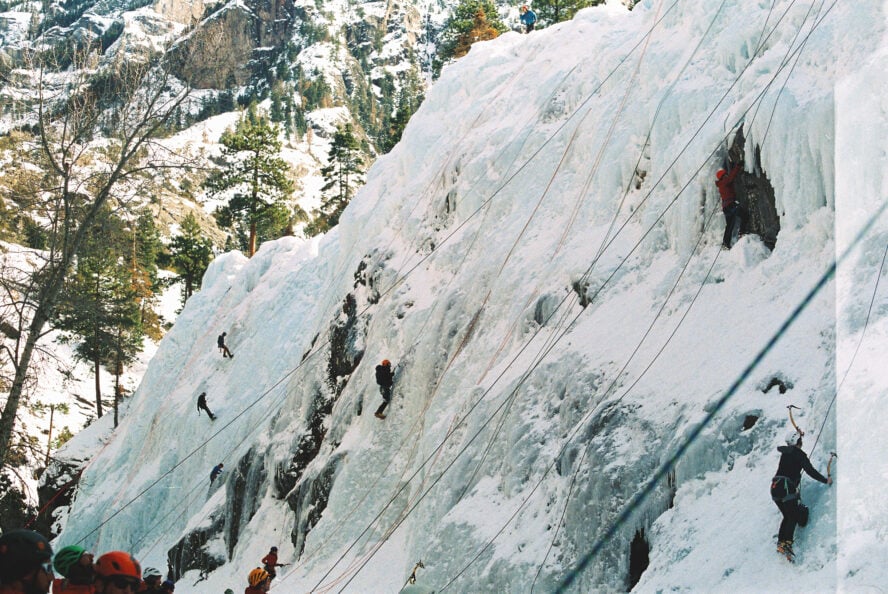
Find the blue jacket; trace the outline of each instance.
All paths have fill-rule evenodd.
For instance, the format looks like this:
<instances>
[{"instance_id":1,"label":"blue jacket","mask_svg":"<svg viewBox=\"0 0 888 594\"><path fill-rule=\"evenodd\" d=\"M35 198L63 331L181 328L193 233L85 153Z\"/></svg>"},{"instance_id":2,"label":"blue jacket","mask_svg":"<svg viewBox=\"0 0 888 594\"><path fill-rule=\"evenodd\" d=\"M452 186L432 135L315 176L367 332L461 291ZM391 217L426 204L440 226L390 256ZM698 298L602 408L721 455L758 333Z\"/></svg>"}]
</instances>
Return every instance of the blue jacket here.
<instances>
[{"instance_id":1,"label":"blue jacket","mask_svg":"<svg viewBox=\"0 0 888 594\"><path fill-rule=\"evenodd\" d=\"M526 25L533 24L536 22L537 18L536 14L531 10L529 10L520 16L520 21Z\"/></svg>"}]
</instances>

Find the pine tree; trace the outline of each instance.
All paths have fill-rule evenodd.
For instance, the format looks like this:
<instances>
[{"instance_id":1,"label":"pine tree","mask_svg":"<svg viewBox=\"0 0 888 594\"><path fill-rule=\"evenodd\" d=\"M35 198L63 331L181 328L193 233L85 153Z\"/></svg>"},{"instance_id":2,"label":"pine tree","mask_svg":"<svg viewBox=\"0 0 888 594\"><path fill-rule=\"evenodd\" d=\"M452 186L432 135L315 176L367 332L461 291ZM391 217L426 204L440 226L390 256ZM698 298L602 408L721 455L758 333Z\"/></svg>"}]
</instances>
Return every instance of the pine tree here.
<instances>
[{"instance_id":1,"label":"pine tree","mask_svg":"<svg viewBox=\"0 0 888 594\"><path fill-rule=\"evenodd\" d=\"M130 242L123 221L106 210L95 232L83 245L79 251L75 270L66 283L65 291L57 309L54 326L62 332L62 341L74 344L75 357L92 365L95 379L96 412L99 418L103 415L100 381L100 367L104 366L117 376L117 383L125 365L133 361L140 350L142 339L140 290L135 281L129 259Z\"/></svg>"},{"instance_id":2,"label":"pine tree","mask_svg":"<svg viewBox=\"0 0 888 594\"><path fill-rule=\"evenodd\" d=\"M170 244L171 258L172 263L178 274L178 279L183 282L183 286L181 302L183 306L187 300L195 291L200 289L203 275L213 257L212 244L208 238L204 236L196 218L190 212L181 223L181 234L174 236Z\"/></svg>"},{"instance_id":3,"label":"pine tree","mask_svg":"<svg viewBox=\"0 0 888 594\"><path fill-rule=\"evenodd\" d=\"M337 224L342 212L352 197L357 187L361 183L363 171L360 145L353 132L351 124L348 123L338 129L334 135L329 154L328 166L322 168L321 172L327 182L322 188L323 197L321 205L315 213L315 219L307 226L306 233L313 234L325 232Z\"/></svg>"},{"instance_id":4,"label":"pine tree","mask_svg":"<svg viewBox=\"0 0 888 594\"><path fill-rule=\"evenodd\" d=\"M435 77L439 74L442 66L449 60L464 56L475 42L492 39L509 29L499 18L494 3L490 0L461 0L459 4L455 7L445 24L441 36L441 43L438 55L433 66Z\"/></svg>"},{"instance_id":5,"label":"pine tree","mask_svg":"<svg viewBox=\"0 0 888 594\"><path fill-rule=\"evenodd\" d=\"M289 212L284 201L292 195L295 186L289 177L290 166L279 155L282 144L279 138L279 126L271 124L267 116L258 112L252 104L233 130L227 130L219 140L224 145L223 154L226 166L210 175L205 184L211 195L234 192L226 207L221 207L217 214L220 224L234 224L242 236L247 229L249 234L246 247L250 258L256 252L257 240L280 237L289 221Z\"/></svg>"},{"instance_id":6,"label":"pine tree","mask_svg":"<svg viewBox=\"0 0 888 594\"><path fill-rule=\"evenodd\" d=\"M533 9L540 21L548 25L572 19L578 11L584 8L599 5L605 0L535 0L533 4Z\"/></svg>"}]
</instances>

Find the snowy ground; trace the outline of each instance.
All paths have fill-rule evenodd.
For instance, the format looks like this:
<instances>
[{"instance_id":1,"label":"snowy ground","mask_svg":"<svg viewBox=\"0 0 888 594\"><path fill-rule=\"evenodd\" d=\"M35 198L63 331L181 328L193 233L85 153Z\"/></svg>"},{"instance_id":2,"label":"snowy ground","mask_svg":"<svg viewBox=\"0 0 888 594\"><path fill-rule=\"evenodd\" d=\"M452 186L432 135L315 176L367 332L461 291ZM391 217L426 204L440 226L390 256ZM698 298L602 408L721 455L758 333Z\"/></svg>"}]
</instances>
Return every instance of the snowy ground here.
<instances>
[{"instance_id":1,"label":"snowy ground","mask_svg":"<svg viewBox=\"0 0 888 594\"><path fill-rule=\"evenodd\" d=\"M882 270L888 223L878 212L885 199L884 3L765 2L648 2L629 12L618 2L583 11L574 20L525 36L512 33L474 47L467 57L447 68L393 151L378 160L336 231L311 241L286 238L265 244L251 261L235 253L219 256L150 364L125 422L89 466L59 544L80 542L94 550L130 549L144 564L165 567L167 550L200 526L212 535L204 550L226 561L198 586L196 569L180 580L185 592L238 589L270 545L280 546L282 568L273 591L396 592L421 558L420 582L438 592L552 592L587 560L570 592L625 590L631 538L643 528L652 551L637 591L867 591L884 583L888 520L879 494L888 477L880 439L885 423L875 411L888 379L882 368L888 307ZM713 181L725 142L743 121L749 164L760 144L762 167L774 188L782 228L773 253L749 235L728 252L719 249L723 225ZM798 565L790 566L773 552L779 514L767 493L792 403L814 465L824 471L830 451L838 451L833 488L803 478L812 523L797 533ZM591 560L586 553L615 525L628 503L698 428L701 432L674 468L674 493L664 481ZM384 422L369 413L379 403L372 368L384 356L398 364L394 401ZM324 442L291 489L283 485L320 413ZM213 424L193 408L201 390L220 419ZM327 369L344 357L354 366L331 387ZM227 330L235 359L221 359L214 338ZM208 490L208 470L224 460L227 472ZM793 385L785 394L763 390L773 376ZM839 256L838 274L805 300ZM314 507L323 511L305 536ZM310 496L329 484L329 498ZM780 327L804 303L788 329Z\"/></svg>"}]
</instances>

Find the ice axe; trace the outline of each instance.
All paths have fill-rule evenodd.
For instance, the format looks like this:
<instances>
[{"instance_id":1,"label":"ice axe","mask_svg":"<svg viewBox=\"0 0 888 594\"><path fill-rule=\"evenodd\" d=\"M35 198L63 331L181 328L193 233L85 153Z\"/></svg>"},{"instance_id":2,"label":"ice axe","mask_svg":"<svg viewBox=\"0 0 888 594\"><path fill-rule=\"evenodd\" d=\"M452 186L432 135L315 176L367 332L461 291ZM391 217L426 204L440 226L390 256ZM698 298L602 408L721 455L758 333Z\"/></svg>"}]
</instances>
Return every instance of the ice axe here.
<instances>
[{"instance_id":1,"label":"ice axe","mask_svg":"<svg viewBox=\"0 0 888 594\"><path fill-rule=\"evenodd\" d=\"M802 410L800 408L792 404L786 406L789 413L789 417L792 425L798 433L800 437L804 437L804 431L800 429L794 420L793 415L792 409Z\"/></svg>"},{"instance_id":2,"label":"ice axe","mask_svg":"<svg viewBox=\"0 0 888 594\"><path fill-rule=\"evenodd\" d=\"M830 452L830 458L828 462L827 469L828 479L831 479L831 465L833 461L833 460L837 458L837 454L833 451L834 452Z\"/></svg>"}]
</instances>

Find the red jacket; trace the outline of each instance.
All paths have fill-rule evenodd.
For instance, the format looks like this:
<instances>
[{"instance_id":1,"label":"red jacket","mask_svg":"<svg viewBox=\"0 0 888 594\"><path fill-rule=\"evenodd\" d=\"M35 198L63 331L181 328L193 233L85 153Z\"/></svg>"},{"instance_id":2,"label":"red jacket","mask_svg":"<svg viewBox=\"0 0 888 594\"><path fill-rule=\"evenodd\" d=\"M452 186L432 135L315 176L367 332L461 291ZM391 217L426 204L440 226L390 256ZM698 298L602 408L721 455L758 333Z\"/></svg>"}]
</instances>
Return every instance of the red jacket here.
<instances>
[{"instance_id":1,"label":"red jacket","mask_svg":"<svg viewBox=\"0 0 888 594\"><path fill-rule=\"evenodd\" d=\"M270 552L266 556L262 558L261 562L265 565L267 572L269 567L273 568L277 565L278 555L275 553Z\"/></svg>"},{"instance_id":2,"label":"red jacket","mask_svg":"<svg viewBox=\"0 0 888 594\"><path fill-rule=\"evenodd\" d=\"M721 197L723 211L734 203L736 195L733 185L734 180L741 170L741 165L737 164L727 173L715 182Z\"/></svg>"}]
</instances>

